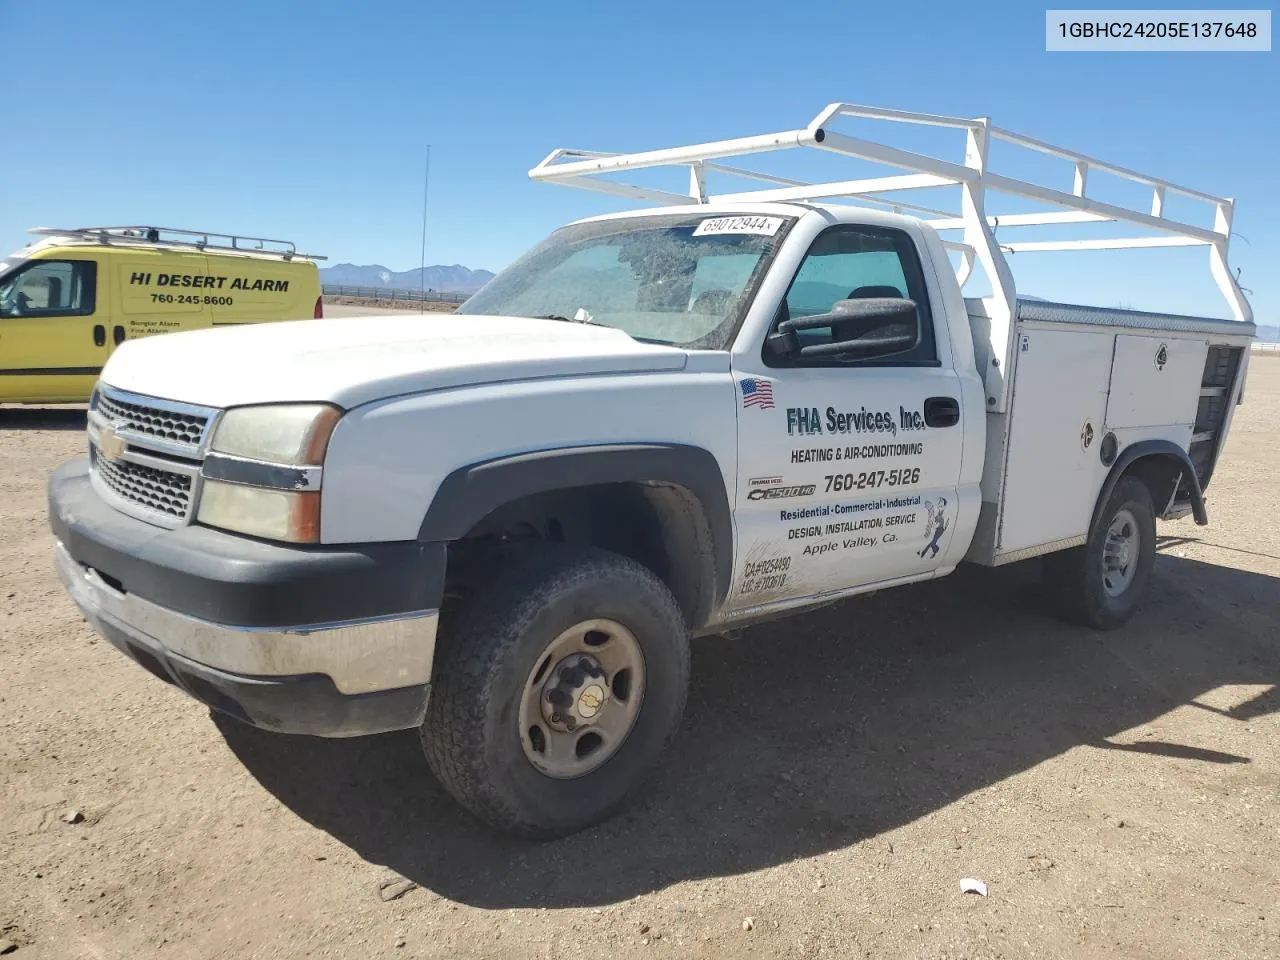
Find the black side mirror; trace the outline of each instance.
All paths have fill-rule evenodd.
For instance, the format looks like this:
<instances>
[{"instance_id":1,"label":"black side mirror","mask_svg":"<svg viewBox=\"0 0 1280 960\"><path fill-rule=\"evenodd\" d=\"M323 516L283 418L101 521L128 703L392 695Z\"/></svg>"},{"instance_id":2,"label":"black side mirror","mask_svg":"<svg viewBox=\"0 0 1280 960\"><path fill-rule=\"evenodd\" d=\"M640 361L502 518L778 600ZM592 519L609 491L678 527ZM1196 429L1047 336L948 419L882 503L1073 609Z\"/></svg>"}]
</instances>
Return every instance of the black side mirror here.
<instances>
[{"instance_id":1,"label":"black side mirror","mask_svg":"<svg viewBox=\"0 0 1280 960\"><path fill-rule=\"evenodd\" d=\"M830 313L806 317L782 319L767 339L767 348L776 355L805 359L843 356L860 359L887 357L912 350L918 345L921 333L919 311L914 300L902 298L844 299L835 303ZM830 327L831 337L829 342L802 346L797 331Z\"/></svg>"}]
</instances>

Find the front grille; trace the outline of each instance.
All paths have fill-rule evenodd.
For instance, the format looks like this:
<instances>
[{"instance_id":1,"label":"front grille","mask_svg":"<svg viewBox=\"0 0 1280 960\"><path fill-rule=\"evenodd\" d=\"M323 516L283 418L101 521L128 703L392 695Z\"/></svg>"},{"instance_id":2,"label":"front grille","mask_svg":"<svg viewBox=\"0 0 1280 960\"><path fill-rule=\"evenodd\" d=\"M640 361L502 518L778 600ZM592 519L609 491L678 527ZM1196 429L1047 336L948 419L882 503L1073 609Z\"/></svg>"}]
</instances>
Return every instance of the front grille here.
<instances>
[{"instance_id":1,"label":"front grille","mask_svg":"<svg viewBox=\"0 0 1280 960\"><path fill-rule=\"evenodd\" d=\"M199 476L206 438L218 414L218 409L136 394L100 384L89 401L88 428L92 479L99 493L121 511L163 527L175 528L191 521L199 489Z\"/></svg>"},{"instance_id":2,"label":"front grille","mask_svg":"<svg viewBox=\"0 0 1280 960\"><path fill-rule=\"evenodd\" d=\"M197 448L201 443L209 418L205 416L182 413L125 401L100 391L97 396L95 409L116 427L144 436Z\"/></svg>"},{"instance_id":3,"label":"front grille","mask_svg":"<svg viewBox=\"0 0 1280 960\"><path fill-rule=\"evenodd\" d=\"M185 520L190 512L193 479L191 475L155 468L123 459L112 461L98 455L97 450L91 447L92 466L101 480L115 493L125 499L176 520Z\"/></svg>"}]
</instances>

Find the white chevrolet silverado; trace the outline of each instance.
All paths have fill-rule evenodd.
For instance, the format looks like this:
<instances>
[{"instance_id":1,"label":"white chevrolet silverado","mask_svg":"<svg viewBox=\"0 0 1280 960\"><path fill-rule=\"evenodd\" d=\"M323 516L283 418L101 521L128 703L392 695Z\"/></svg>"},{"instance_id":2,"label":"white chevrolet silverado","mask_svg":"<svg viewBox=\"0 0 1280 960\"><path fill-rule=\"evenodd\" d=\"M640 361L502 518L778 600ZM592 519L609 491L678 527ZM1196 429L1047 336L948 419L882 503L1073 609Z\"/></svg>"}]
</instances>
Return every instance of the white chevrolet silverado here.
<instances>
[{"instance_id":1,"label":"white chevrolet silverado","mask_svg":"<svg viewBox=\"0 0 1280 960\"><path fill-rule=\"evenodd\" d=\"M454 314L299 321L161 336L122 344L105 367L88 410L88 457L58 468L48 487L56 564L68 591L97 630L136 662L218 711L270 730L333 737L417 728L431 767L453 796L491 826L530 837L559 836L609 816L644 778L680 726L689 680L689 638L952 572L962 561L991 566L1042 556L1048 594L1060 613L1089 629L1117 628L1133 613L1151 578L1158 518L1207 517L1204 496L1243 386L1254 324L1226 260L1233 203L969 120L833 104L803 129L629 155L555 151L530 176L656 202L659 207L593 218L565 226L501 273ZM1221 320L1059 304L1016 296L1008 251L1107 248L1201 245L1234 319ZM811 184L722 165L723 158L803 147L909 172ZM835 129L843 122L927 123L964 134L963 161L926 157ZM996 137L1062 159L1075 173L1070 193L988 170L987 147ZM1134 224L1142 236L1005 242L1005 227ZM1091 199L1089 170L1137 181L1154 191L1150 213ZM610 178L612 174L674 166L689 180L687 195ZM1167 193L1211 205L1212 229L1166 217ZM959 215L902 200L905 190L958 188ZM993 190L1059 210L992 216L984 205ZM709 197L709 174L765 179L768 189ZM966 299L961 289L981 268L989 293Z\"/></svg>"}]
</instances>

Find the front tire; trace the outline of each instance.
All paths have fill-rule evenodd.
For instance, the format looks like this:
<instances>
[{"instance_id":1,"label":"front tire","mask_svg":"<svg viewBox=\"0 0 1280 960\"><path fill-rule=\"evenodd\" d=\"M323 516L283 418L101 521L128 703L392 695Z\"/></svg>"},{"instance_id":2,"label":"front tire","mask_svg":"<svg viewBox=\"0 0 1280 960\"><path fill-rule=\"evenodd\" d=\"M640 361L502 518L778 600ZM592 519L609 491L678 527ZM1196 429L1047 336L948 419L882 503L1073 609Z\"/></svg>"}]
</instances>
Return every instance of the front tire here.
<instances>
[{"instance_id":1,"label":"front tire","mask_svg":"<svg viewBox=\"0 0 1280 960\"><path fill-rule=\"evenodd\" d=\"M1057 612L1070 622L1100 630L1111 630L1123 625L1135 612L1147 590L1156 552L1155 516L1151 498L1146 486L1135 477L1125 476L1120 479L1102 510L1086 545L1046 556L1044 564L1045 583Z\"/></svg>"},{"instance_id":2,"label":"front tire","mask_svg":"<svg viewBox=\"0 0 1280 960\"><path fill-rule=\"evenodd\" d=\"M437 650L437 668L421 738L428 763L446 790L479 819L504 832L541 840L566 835L603 820L619 809L649 772L678 730L687 696L689 677L688 629L672 593L650 570L631 560L596 548L543 543L494 566L443 628Z\"/></svg>"}]
</instances>

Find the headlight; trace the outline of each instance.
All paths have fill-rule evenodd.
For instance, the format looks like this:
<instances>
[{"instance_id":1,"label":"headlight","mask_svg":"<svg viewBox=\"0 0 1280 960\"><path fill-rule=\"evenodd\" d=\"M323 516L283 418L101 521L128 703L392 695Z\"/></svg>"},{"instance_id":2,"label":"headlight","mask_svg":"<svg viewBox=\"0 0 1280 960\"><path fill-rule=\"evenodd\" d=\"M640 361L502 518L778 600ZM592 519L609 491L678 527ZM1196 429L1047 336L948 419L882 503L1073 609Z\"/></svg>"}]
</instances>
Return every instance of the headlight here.
<instances>
[{"instance_id":1,"label":"headlight","mask_svg":"<svg viewBox=\"0 0 1280 960\"><path fill-rule=\"evenodd\" d=\"M266 539L298 543L314 543L320 540L320 493L322 466L331 434L342 415L342 410L321 403L234 408L224 413L218 422L202 472L204 476L197 517L199 523Z\"/></svg>"},{"instance_id":2,"label":"headlight","mask_svg":"<svg viewBox=\"0 0 1280 960\"><path fill-rule=\"evenodd\" d=\"M321 465L329 438L342 413L336 407L318 404L301 404L234 408L224 413L217 426L211 445L211 450L229 455L278 464L297 465Z\"/></svg>"}]
</instances>

